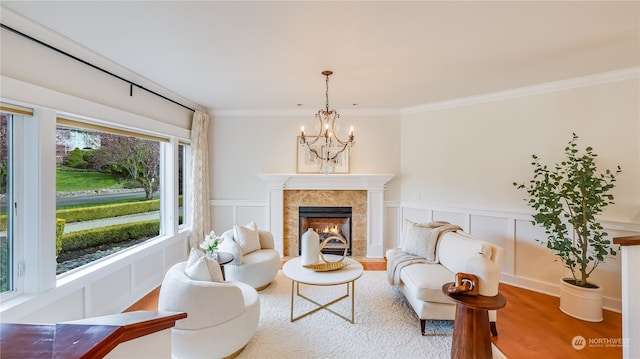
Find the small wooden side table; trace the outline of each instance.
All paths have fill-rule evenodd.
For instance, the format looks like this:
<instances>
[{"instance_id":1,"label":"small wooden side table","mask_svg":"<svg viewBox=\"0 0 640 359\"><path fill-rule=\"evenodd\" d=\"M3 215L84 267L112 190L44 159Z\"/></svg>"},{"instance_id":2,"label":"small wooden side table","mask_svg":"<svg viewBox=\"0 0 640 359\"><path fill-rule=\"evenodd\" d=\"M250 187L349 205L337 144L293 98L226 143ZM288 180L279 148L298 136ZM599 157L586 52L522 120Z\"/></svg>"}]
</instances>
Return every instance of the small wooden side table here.
<instances>
[{"instance_id":1,"label":"small wooden side table","mask_svg":"<svg viewBox=\"0 0 640 359\"><path fill-rule=\"evenodd\" d=\"M442 286L442 290L452 301L456 302L456 312L455 316L451 355L451 359L463 359L467 358L486 359L492 359L492 352L490 334L490 326L488 314L488 310L496 310L502 308L506 305L506 298L500 294L492 297L477 295L479 296L471 296L460 294L450 294L447 290L452 283L447 283Z\"/></svg>"},{"instance_id":2,"label":"small wooden side table","mask_svg":"<svg viewBox=\"0 0 640 359\"><path fill-rule=\"evenodd\" d=\"M217 253L217 257L216 259L220 266L222 274L223 279L226 280L225 276L224 265L229 263L233 261L234 260L234 256L230 253L218 251Z\"/></svg>"}]
</instances>

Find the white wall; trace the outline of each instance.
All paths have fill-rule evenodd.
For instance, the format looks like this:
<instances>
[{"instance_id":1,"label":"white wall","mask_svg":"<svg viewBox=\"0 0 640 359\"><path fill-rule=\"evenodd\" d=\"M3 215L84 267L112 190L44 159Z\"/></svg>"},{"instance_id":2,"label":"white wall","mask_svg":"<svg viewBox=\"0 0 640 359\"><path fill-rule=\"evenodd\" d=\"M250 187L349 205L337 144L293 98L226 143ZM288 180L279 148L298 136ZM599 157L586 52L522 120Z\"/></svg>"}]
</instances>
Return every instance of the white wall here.
<instances>
[{"instance_id":1,"label":"white wall","mask_svg":"<svg viewBox=\"0 0 640 359\"><path fill-rule=\"evenodd\" d=\"M516 92L518 96L488 96L481 102L459 100L458 105L444 106L433 105L433 109L402 115L401 143L403 216L414 219L445 220L458 224L474 235L502 246L506 249L502 281L556 295L559 278L566 274L561 261L535 239L544 238L544 230L530 224L530 211L524 200L527 192L515 190L511 182L528 182L533 173L530 163L532 154L538 154L542 161L551 165L562 160L563 151L573 132L579 135L579 147L593 146L598 156L598 165L602 170L620 165L623 171L616 182L615 201L600 217L610 238L627 235L640 230L640 95L637 71L630 71L632 78L540 93L537 88ZM621 264L619 254L599 267L589 279L603 286L606 308L621 310Z\"/></svg>"},{"instance_id":2,"label":"white wall","mask_svg":"<svg viewBox=\"0 0 640 359\"><path fill-rule=\"evenodd\" d=\"M619 176L614 192L616 204L607 208L602 217L609 220L640 223L640 100L639 82L636 74L634 79L526 96L408 114L402 116L401 149L402 172L402 201L420 200L432 205L523 212L529 211L523 198L527 193L512 186L513 182L527 182L532 177L531 154L537 154L542 161L551 165L563 159L564 148L574 132L580 137L578 144L580 148L592 146L597 154L600 169L613 169L619 164L624 172Z\"/></svg>"},{"instance_id":3,"label":"white wall","mask_svg":"<svg viewBox=\"0 0 640 359\"><path fill-rule=\"evenodd\" d=\"M257 173L296 173L296 159L297 137L300 133L300 127L305 126L307 135L311 134L315 119L313 111L307 116L283 112L278 115L213 116L209 133L211 173L211 191L213 199L265 199L266 191L263 182L257 177ZM400 173L400 115L377 115L359 114L355 111L344 113L338 110L341 114L340 122L342 137L345 138L350 126L354 126L355 140L350 159L350 173ZM387 187L387 194L389 199L400 199L400 183L392 181Z\"/></svg>"},{"instance_id":4,"label":"white wall","mask_svg":"<svg viewBox=\"0 0 640 359\"><path fill-rule=\"evenodd\" d=\"M640 96L637 68L613 74L603 74L587 79L578 79L481 97L405 110L399 118L391 116L343 118L345 127L356 120L356 143L352 152L352 173L375 172L396 174L386 191L385 248L398 246L403 217L419 220L446 220L460 225L474 235L502 246L506 251L502 281L554 295L558 294L558 279L566 273L553 254L534 239L543 237L545 231L530 224L530 211L524 200L525 192L516 190L511 183L528 181L532 173L529 160L534 153L550 163L560 160L573 131L580 136L578 144L583 148L589 145L595 148L601 168L623 167L615 190L616 204L607 209L601 218L610 237L624 236L640 229ZM311 116L257 116L221 116L214 118L210 133L212 164L212 205L214 229L222 232L236 222L245 223L254 218L265 225L267 191L255 175L259 173L295 172L295 138L302 123L308 129ZM594 272L591 279L604 285L605 308L621 310L620 255L609 260Z\"/></svg>"},{"instance_id":5,"label":"white wall","mask_svg":"<svg viewBox=\"0 0 640 359\"><path fill-rule=\"evenodd\" d=\"M209 133L211 173L212 218L214 230L220 233L232 227L234 223L244 224L254 219L263 229L267 225L265 208L268 193L265 183L258 178L258 173L296 173L296 161L297 139L301 126L305 125L306 133L311 134L315 119L313 112L303 115L284 112L277 115L213 115ZM350 126L354 126L355 140L350 159L350 173L400 173L400 114L371 114L354 111L344 112L338 110L341 115L341 122L343 137L348 131ZM385 196L387 200L398 200L400 196L400 181L394 178L387 185Z\"/></svg>"}]
</instances>

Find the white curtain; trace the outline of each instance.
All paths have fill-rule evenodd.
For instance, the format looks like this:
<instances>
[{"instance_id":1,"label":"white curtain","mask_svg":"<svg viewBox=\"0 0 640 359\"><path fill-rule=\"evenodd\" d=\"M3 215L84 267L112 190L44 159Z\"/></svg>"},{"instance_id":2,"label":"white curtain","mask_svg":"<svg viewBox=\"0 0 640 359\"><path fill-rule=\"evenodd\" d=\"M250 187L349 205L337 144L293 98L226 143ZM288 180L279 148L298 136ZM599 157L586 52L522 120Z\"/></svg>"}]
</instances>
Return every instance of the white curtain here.
<instances>
[{"instance_id":1,"label":"white curtain","mask_svg":"<svg viewBox=\"0 0 640 359\"><path fill-rule=\"evenodd\" d=\"M193 215L192 224L192 231L189 238L190 247L197 247L200 242L204 239L205 234L209 233L211 229L210 204L209 168L208 157L208 136L209 118L208 114L199 111L195 111L192 122L191 135L191 140L192 160L191 165L192 181L189 186L190 196L190 208Z\"/></svg>"}]
</instances>

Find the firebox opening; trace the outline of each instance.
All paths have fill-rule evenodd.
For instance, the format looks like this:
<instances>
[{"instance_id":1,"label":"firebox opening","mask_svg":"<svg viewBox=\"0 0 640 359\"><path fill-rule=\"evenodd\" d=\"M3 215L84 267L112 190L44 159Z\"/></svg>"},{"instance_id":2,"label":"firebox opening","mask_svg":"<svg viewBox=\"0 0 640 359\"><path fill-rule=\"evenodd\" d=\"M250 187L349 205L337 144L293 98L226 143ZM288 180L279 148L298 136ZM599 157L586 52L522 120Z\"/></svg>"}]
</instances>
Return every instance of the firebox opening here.
<instances>
[{"instance_id":1,"label":"firebox opening","mask_svg":"<svg viewBox=\"0 0 640 359\"><path fill-rule=\"evenodd\" d=\"M344 239L347 243L347 255L352 256L352 233L351 229L352 225L352 207L301 207L299 209L299 239L310 228L317 232L320 238L320 243L324 242L330 236L338 236ZM341 255L344 253L344 246L340 241L332 240L325 245L322 251L323 253ZM299 254L301 254L301 241L299 241Z\"/></svg>"}]
</instances>

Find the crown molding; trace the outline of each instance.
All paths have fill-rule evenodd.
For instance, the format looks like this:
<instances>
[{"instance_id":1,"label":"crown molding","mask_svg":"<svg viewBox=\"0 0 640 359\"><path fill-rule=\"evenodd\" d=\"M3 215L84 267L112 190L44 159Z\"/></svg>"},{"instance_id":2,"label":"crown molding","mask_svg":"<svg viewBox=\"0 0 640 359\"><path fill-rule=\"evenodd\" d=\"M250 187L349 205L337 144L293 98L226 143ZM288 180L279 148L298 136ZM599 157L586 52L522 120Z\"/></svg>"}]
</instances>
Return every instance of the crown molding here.
<instances>
[{"instance_id":1,"label":"crown molding","mask_svg":"<svg viewBox=\"0 0 640 359\"><path fill-rule=\"evenodd\" d=\"M415 113L426 112L443 109L467 106L482 103L492 102L521 97L561 91L577 88L628 80L640 78L640 67L629 68L564 80L561 80L537 85L518 88L481 95L462 98L438 102L405 108L400 111L402 115Z\"/></svg>"},{"instance_id":2,"label":"crown molding","mask_svg":"<svg viewBox=\"0 0 640 359\"><path fill-rule=\"evenodd\" d=\"M305 109L257 109L253 110L245 109L229 109L227 110L213 110L212 115L216 117L313 117L317 112L317 110ZM341 116L348 116L352 117L363 116L400 116L402 110L398 109L345 109L347 110L337 109Z\"/></svg>"},{"instance_id":3,"label":"crown molding","mask_svg":"<svg viewBox=\"0 0 640 359\"><path fill-rule=\"evenodd\" d=\"M633 67L624 69L557 81L531 86L523 87L481 95L461 98L397 109L348 109L339 111L342 115L355 116L398 116L415 113L427 112L437 110L467 106L476 104L500 101L515 98L562 91L572 89L609 83L640 78L640 67ZM253 110L231 109L229 110L214 110L213 115L217 117L305 117L312 116L317 112L313 110L290 109L259 109Z\"/></svg>"}]
</instances>

